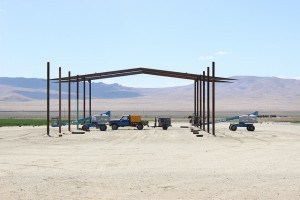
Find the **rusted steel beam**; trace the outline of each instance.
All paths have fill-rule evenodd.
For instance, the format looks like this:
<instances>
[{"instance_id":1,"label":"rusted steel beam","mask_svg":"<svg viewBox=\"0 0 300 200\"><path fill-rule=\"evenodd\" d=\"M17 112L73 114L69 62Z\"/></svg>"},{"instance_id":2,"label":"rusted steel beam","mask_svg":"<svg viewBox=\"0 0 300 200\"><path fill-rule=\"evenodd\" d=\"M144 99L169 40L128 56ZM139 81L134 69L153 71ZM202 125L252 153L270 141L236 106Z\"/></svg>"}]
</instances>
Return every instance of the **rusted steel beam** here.
<instances>
[{"instance_id":1,"label":"rusted steel beam","mask_svg":"<svg viewBox=\"0 0 300 200\"><path fill-rule=\"evenodd\" d=\"M178 72L162 70L153 69L145 68L134 68L132 69L118 70L99 73L95 73L82 75L79 75L79 81L83 81L84 76L87 80L92 80L108 78L126 76L131 75L142 74L146 74L169 77L187 79L193 80L197 80L199 79L199 75L195 74ZM215 82L222 81L227 81L234 80L234 79L219 77L215 77ZM77 78L76 76L72 76L71 78L71 82L77 82ZM68 77L63 77L61 80L64 82L68 81ZM57 78L55 79L51 79L54 80L58 80Z\"/></svg>"},{"instance_id":2,"label":"rusted steel beam","mask_svg":"<svg viewBox=\"0 0 300 200\"><path fill-rule=\"evenodd\" d=\"M50 62L47 62L47 135L50 136Z\"/></svg>"},{"instance_id":3,"label":"rusted steel beam","mask_svg":"<svg viewBox=\"0 0 300 200\"><path fill-rule=\"evenodd\" d=\"M61 88L61 67L59 67L59 116L58 123L59 129L59 133L61 133L61 124L62 126L61 119L61 91L62 93Z\"/></svg>"},{"instance_id":4,"label":"rusted steel beam","mask_svg":"<svg viewBox=\"0 0 300 200\"><path fill-rule=\"evenodd\" d=\"M196 115L196 81L194 81L194 116L193 125L195 125Z\"/></svg>"},{"instance_id":5,"label":"rusted steel beam","mask_svg":"<svg viewBox=\"0 0 300 200\"><path fill-rule=\"evenodd\" d=\"M83 118L87 117L86 116L86 80L84 76L83 78ZM85 124L85 121L84 122Z\"/></svg>"},{"instance_id":6,"label":"rusted steel beam","mask_svg":"<svg viewBox=\"0 0 300 200\"><path fill-rule=\"evenodd\" d=\"M210 82L209 84L210 80L210 69L211 68L207 67L207 132L210 133Z\"/></svg>"},{"instance_id":7,"label":"rusted steel beam","mask_svg":"<svg viewBox=\"0 0 300 200\"><path fill-rule=\"evenodd\" d=\"M71 82L70 80L71 74L70 70L68 73L69 80L68 83L68 131L71 131Z\"/></svg>"},{"instance_id":8,"label":"rusted steel beam","mask_svg":"<svg viewBox=\"0 0 300 200\"><path fill-rule=\"evenodd\" d=\"M206 130L205 125L206 120L205 119L205 88L206 90L205 85L206 80L205 75L205 71L203 71L203 77L202 75L203 79L202 78L203 86L202 84L203 88L203 97L202 95L203 103L203 117L202 115L203 119L203 130L205 131Z\"/></svg>"},{"instance_id":9,"label":"rusted steel beam","mask_svg":"<svg viewBox=\"0 0 300 200\"><path fill-rule=\"evenodd\" d=\"M79 118L79 77L77 74L77 93L76 91L77 95L76 93L77 97L77 121ZM77 122L77 131L79 129L79 125Z\"/></svg>"},{"instance_id":10,"label":"rusted steel beam","mask_svg":"<svg viewBox=\"0 0 300 200\"><path fill-rule=\"evenodd\" d=\"M212 65L212 133L215 137L215 62L213 62Z\"/></svg>"},{"instance_id":11,"label":"rusted steel beam","mask_svg":"<svg viewBox=\"0 0 300 200\"><path fill-rule=\"evenodd\" d=\"M200 117L199 115L200 121L200 126L201 130L203 126L202 113L202 77L200 77L199 82L200 86L199 84L200 91L199 92L199 97L200 101L199 99L200 103L199 107L200 109Z\"/></svg>"},{"instance_id":12,"label":"rusted steel beam","mask_svg":"<svg viewBox=\"0 0 300 200\"><path fill-rule=\"evenodd\" d=\"M199 80L195 81L197 82L197 92L196 96L197 96L196 100L197 104L197 127L199 127Z\"/></svg>"},{"instance_id":13,"label":"rusted steel beam","mask_svg":"<svg viewBox=\"0 0 300 200\"><path fill-rule=\"evenodd\" d=\"M92 108L91 95L92 87L91 89L92 83L91 85L91 80L87 81L89 82L89 116L92 116ZM90 119L90 123L92 123L92 119Z\"/></svg>"}]
</instances>

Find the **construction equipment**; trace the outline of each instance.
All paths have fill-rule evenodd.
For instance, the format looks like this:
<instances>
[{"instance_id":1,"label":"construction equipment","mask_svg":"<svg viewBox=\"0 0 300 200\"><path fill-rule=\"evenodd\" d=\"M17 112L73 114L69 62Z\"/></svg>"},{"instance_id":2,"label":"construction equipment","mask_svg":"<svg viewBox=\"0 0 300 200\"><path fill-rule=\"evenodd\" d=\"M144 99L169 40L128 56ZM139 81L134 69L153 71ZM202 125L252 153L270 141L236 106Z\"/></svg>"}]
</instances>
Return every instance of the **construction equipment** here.
<instances>
[{"instance_id":1,"label":"construction equipment","mask_svg":"<svg viewBox=\"0 0 300 200\"><path fill-rule=\"evenodd\" d=\"M255 129L255 125L254 127L253 123L257 123L258 122L257 119L258 112L256 112L253 114L251 114L238 116L239 123L234 123L230 124L229 129L229 130L234 131L236 131L238 127L247 127L245 128L249 131L254 131ZM255 114L256 114L257 115L253 115Z\"/></svg>"},{"instance_id":2,"label":"construction equipment","mask_svg":"<svg viewBox=\"0 0 300 200\"><path fill-rule=\"evenodd\" d=\"M81 129L85 131L87 131L92 127L98 128L102 131L104 131L107 129L107 125L110 120L110 111L107 111L107 112L91 116L83 118L76 120L71 121L70 124L83 124ZM53 127L58 127L58 117L54 117L56 118L52 118L52 120L56 120L50 125ZM69 124L67 123L62 123L61 126L65 126ZM91 123L85 123L86 121L90 121L91 119Z\"/></svg>"},{"instance_id":3,"label":"construction equipment","mask_svg":"<svg viewBox=\"0 0 300 200\"><path fill-rule=\"evenodd\" d=\"M167 130L168 128L168 127L172 126L171 123L171 118L165 118L161 117L157 118L155 116L155 122L153 127L155 128L156 127L161 127L164 129L162 130Z\"/></svg>"},{"instance_id":4,"label":"construction equipment","mask_svg":"<svg viewBox=\"0 0 300 200\"><path fill-rule=\"evenodd\" d=\"M149 126L149 122L147 121L141 120L141 116L133 115L124 115L126 116L122 116L120 119L114 120L110 120L108 125L112 127L112 130L116 130L120 127L127 127L125 126L137 127L138 130L142 130L146 125Z\"/></svg>"},{"instance_id":5,"label":"construction equipment","mask_svg":"<svg viewBox=\"0 0 300 200\"><path fill-rule=\"evenodd\" d=\"M87 131L92 127L99 128L101 132L102 131L106 131L107 129L107 124L109 123L110 119L110 111L108 111L105 113L94 115L91 117L87 117L89 118L88 120L92 119L91 120L91 123L86 123L82 125L82 130ZM77 124L80 121L82 121L82 118L81 120L77 120ZM82 122L87 121L85 120ZM85 119L87 118L83 118Z\"/></svg>"}]
</instances>

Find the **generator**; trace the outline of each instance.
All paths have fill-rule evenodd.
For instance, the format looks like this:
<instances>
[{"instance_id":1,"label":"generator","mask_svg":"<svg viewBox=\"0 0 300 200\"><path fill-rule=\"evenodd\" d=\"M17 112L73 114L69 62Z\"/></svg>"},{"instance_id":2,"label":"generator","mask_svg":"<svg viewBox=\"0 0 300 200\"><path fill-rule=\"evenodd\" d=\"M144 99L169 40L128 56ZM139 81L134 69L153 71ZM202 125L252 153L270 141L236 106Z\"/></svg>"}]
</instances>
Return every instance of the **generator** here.
<instances>
[{"instance_id":1,"label":"generator","mask_svg":"<svg viewBox=\"0 0 300 200\"><path fill-rule=\"evenodd\" d=\"M171 118L161 117L155 117L155 122L153 127L155 128L156 127L161 127L164 129L162 130L167 130L168 128L168 127L172 126L171 123Z\"/></svg>"}]
</instances>

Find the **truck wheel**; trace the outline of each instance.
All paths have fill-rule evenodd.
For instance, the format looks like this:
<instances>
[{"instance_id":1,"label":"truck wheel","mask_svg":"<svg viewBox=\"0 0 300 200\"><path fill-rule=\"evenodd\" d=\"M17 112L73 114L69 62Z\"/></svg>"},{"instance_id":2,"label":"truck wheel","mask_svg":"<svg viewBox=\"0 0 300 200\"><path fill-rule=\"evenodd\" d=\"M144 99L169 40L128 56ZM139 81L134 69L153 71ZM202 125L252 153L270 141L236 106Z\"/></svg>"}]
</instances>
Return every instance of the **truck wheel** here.
<instances>
[{"instance_id":1,"label":"truck wheel","mask_svg":"<svg viewBox=\"0 0 300 200\"><path fill-rule=\"evenodd\" d=\"M118 129L118 125L117 124L113 124L112 126L112 130L117 130Z\"/></svg>"},{"instance_id":2,"label":"truck wheel","mask_svg":"<svg viewBox=\"0 0 300 200\"><path fill-rule=\"evenodd\" d=\"M237 126L235 125L231 125L231 129L229 130L234 131L238 130L237 129Z\"/></svg>"},{"instance_id":3,"label":"truck wheel","mask_svg":"<svg viewBox=\"0 0 300 200\"><path fill-rule=\"evenodd\" d=\"M144 124L138 124L137 127L138 130L142 130L144 126L142 125Z\"/></svg>"},{"instance_id":4,"label":"truck wheel","mask_svg":"<svg viewBox=\"0 0 300 200\"><path fill-rule=\"evenodd\" d=\"M249 131L254 131L255 129L256 128L252 125L250 126L248 126L247 129Z\"/></svg>"},{"instance_id":5,"label":"truck wheel","mask_svg":"<svg viewBox=\"0 0 300 200\"><path fill-rule=\"evenodd\" d=\"M100 127L100 131L106 131L107 130L107 126L105 125L101 125Z\"/></svg>"},{"instance_id":6,"label":"truck wheel","mask_svg":"<svg viewBox=\"0 0 300 200\"><path fill-rule=\"evenodd\" d=\"M163 126L163 128L162 126L163 130L167 130L168 128L168 126Z\"/></svg>"},{"instance_id":7,"label":"truck wheel","mask_svg":"<svg viewBox=\"0 0 300 200\"><path fill-rule=\"evenodd\" d=\"M82 128L83 131L85 131L89 130L89 127L85 125L83 125Z\"/></svg>"},{"instance_id":8,"label":"truck wheel","mask_svg":"<svg viewBox=\"0 0 300 200\"><path fill-rule=\"evenodd\" d=\"M232 123L231 125L230 123L229 130L231 130Z\"/></svg>"}]
</instances>

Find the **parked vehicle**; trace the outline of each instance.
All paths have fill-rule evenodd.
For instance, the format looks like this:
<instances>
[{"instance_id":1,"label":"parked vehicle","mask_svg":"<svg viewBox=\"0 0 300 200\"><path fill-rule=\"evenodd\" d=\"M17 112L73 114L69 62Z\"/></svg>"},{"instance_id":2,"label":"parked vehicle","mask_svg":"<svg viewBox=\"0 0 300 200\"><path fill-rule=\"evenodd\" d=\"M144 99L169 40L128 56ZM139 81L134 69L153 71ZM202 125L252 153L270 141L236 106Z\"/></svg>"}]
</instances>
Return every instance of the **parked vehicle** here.
<instances>
[{"instance_id":1,"label":"parked vehicle","mask_svg":"<svg viewBox=\"0 0 300 200\"><path fill-rule=\"evenodd\" d=\"M83 124L81 129L85 131L89 130L92 126L93 127L100 129L100 131L106 131L107 129L107 125L110 120L110 111L108 111L108 112L100 114L95 115L85 118L76 121L74 122L78 123L91 120L91 123L87 123Z\"/></svg>"},{"instance_id":2,"label":"parked vehicle","mask_svg":"<svg viewBox=\"0 0 300 200\"><path fill-rule=\"evenodd\" d=\"M112 130L116 130L120 127L127 127L125 126L137 127L138 130L142 130L146 125L149 126L149 122L147 121L141 120L141 116L133 115L124 115L126 116L122 116L120 119L114 120L110 120L108 125L112 127Z\"/></svg>"},{"instance_id":3,"label":"parked vehicle","mask_svg":"<svg viewBox=\"0 0 300 200\"><path fill-rule=\"evenodd\" d=\"M172 126L171 123L171 118L165 118L161 117L157 118L155 116L155 122L153 127L155 128L156 127L161 127L164 129L162 130L167 130L168 128L168 127Z\"/></svg>"},{"instance_id":4,"label":"parked vehicle","mask_svg":"<svg viewBox=\"0 0 300 200\"><path fill-rule=\"evenodd\" d=\"M255 129L255 125L254 127L253 123L257 123L257 115L254 115L251 114L247 115L243 115L239 116L239 123L235 123L231 124L230 123L229 130L234 131L236 131L238 127L247 127L245 128L249 131L254 131Z\"/></svg>"},{"instance_id":5,"label":"parked vehicle","mask_svg":"<svg viewBox=\"0 0 300 200\"><path fill-rule=\"evenodd\" d=\"M109 116L98 115L94 115L93 117L92 115L92 119L91 123L87 123L82 125L82 130L86 131L88 130L92 127L99 128L101 132L102 131L106 131L107 127L107 125L105 125L109 122L110 118Z\"/></svg>"}]
</instances>

